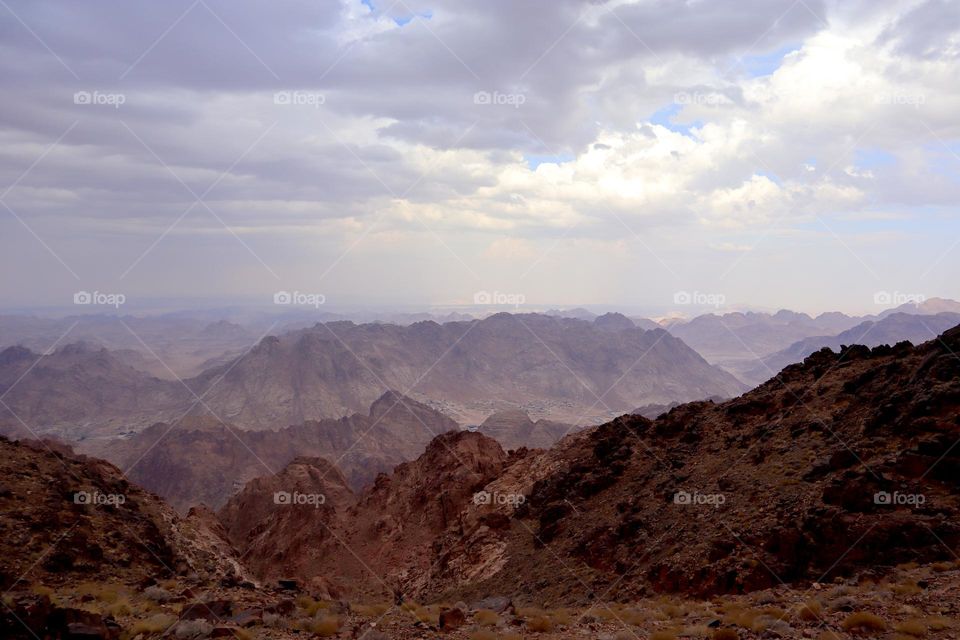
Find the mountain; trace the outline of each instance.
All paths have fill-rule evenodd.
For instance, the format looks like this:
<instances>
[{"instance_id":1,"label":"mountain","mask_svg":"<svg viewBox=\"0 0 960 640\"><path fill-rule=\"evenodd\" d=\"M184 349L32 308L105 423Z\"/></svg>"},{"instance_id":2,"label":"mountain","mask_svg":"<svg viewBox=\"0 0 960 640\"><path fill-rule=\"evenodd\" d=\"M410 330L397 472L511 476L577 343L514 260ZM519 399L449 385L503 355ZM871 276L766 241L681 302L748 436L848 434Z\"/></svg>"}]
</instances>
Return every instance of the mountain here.
<instances>
[{"instance_id":1,"label":"mountain","mask_svg":"<svg viewBox=\"0 0 960 640\"><path fill-rule=\"evenodd\" d=\"M189 392L179 383L153 377L126 364L109 350L86 343L67 344L47 355L35 353L24 347L10 347L0 352L0 396L6 406L0 405L0 422L16 428L27 425L38 434L54 435L63 440L71 441L93 436L112 435L143 427L158 420L172 419L187 407Z\"/></svg>"},{"instance_id":2,"label":"mountain","mask_svg":"<svg viewBox=\"0 0 960 640\"><path fill-rule=\"evenodd\" d=\"M222 418L247 429L264 429L362 410L388 388L399 389L421 401L433 400L442 403L443 411L460 422L476 424L493 411L518 406L549 419L595 421L647 402L685 401L715 395L730 397L744 388L734 377L712 366L682 342L661 329L643 331L621 316L612 320L617 326L599 327L590 322L539 315L500 313L478 321L446 323L422 322L406 327L370 324L330 323L264 340L242 358L187 382L193 389L208 389L204 402Z\"/></svg>"},{"instance_id":3,"label":"mountain","mask_svg":"<svg viewBox=\"0 0 960 640\"><path fill-rule=\"evenodd\" d=\"M136 369L162 379L174 380L199 374L207 361L220 357L227 353L242 353L256 342L259 335L241 326L224 320L212 322L201 316L189 317L173 314L146 316L89 314L54 319L0 314L0 348L11 346L22 346L39 353L50 351L51 346L81 342L113 351L127 351L140 356L130 355L127 362Z\"/></svg>"},{"instance_id":4,"label":"mountain","mask_svg":"<svg viewBox=\"0 0 960 640\"><path fill-rule=\"evenodd\" d=\"M823 349L740 398L721 403L693 402L675 408L655 420L630 415L572 435L550 450L506 456L496 442L479 433L459 432L438 436L421 457L384 476L326 525L364 561L330 557L317 563L325 579L342 574L341 588L358 593L393 591L421 599L471 599L496 594L536 601L584 605L596 594L624 602L659 592L678 592L703 596L774 588L783 582L801 585L861 574L878 581L900 563L953 560L951 549L960 543L960 453L954 445L960 438L960 331L960 326L923 345L851 346L838 353ZM259 538L258 558L290 558L289 548L312 535L305 525L293 541L277 536ZM281 515L269 514L256 530L268 531ZM284 566L309 578L306 564ZM286 490L283 483L269 483L268 490Z\"/></svg>"},{"instance_id":5,"label":"mountain","mask_svg":"<svg viewBox=\"0 0 960 640\"><path fill-rule=\"evenodd\" d=\"M703 356L708 362L720 366L745 380L743 370L752 368L758 359L785 348L797 341L810 336L833 334L847 329L857 324L859 319L836 313L823 314L812 319L809 315L785 310L773 314L750 312L700 315L688 321L675 321L667 326L669 331Z\"/></svg>"},{"instance_id":6,"label":"mountain","mask_svg":"<svg viewBox=\"0 0 960 640\"><path fill-rule=\"evenodd\" d=\"M894 308L886 310L877 315L881 318L897 313L903 313L915 315L934 315L942 313L949 313L960 314L960 302L954 300L936 297L933 297L918 303L905 303Z\"/></svg>"},{"instance_id":7,"label":"mountain","mask_svg":"<svg viewBox=\"0 0 960 640\"><path fill-rule=\"evenodd\" d=\"M0 587L6 592L35 583L55 585L77 575L88 581L137 583L145 578L158 579L189 571L210 578L242 573L226 542L210 543L210 532L199 517L181 518L158 497L128 482L117 468L104 461L77 455L62 446L55 450L38 441L11 441L0 436L0 514Z\"/></svg>"},{"instance_id":8,"label":"mountain","mask_svg":"<svg viewBox=\"0 0 960 640\"><path fill-rule=\"evenodd\" d=\"M950 313L944 312L931 315L896 313L885 315L881 320L868 320L835 336L817 336L798 341L787 348L771 355L742 372L742 378L749 382L759 383L767 379L788 365L801 361L809 355L823 348L838 350L844 345L861 344L872 347L884 344L892 344L902 341L908 341L917 344L933 339L940 333L960 323L960 313Z\"/></svg>"},{"instance_id":9,"label":"mountain","mask_svg":"<svg viewBox=\"0 0 960 640\"><path fill-rule=\"evenodd\" d=\"M481 433L498 441L504 449L509 450L525 447L532 448L548 448L567 435L579 429L574 425L566 424L543 419L534 422L525 411L518 409L500 411L490 415L477 429Z\"/></svg>"},{"instance_id":10,"label":"mountain","mask_svg":"<svg viewBox=\"0 0 960 640\"><path fill-rule=\"evenodd\" d=\"M370 406L369 412L342 418L306 422L276 431L246 431L209 417L188 417L174 424L158 423L128 439L99 442L89 451L114 461L133 481L164 498L181 511L201 503L218 509L240 487L251 479L279 471L295 458L304 456L327 457L342 469L348 484L356 490L373 481L377 474L418 456L436 435L459 428L455 422L428 407L393 392L387 392Z\"/></svg>"},{"instance_id":11,"label":"mountain","mask_svg":"<svg viewBox=\"0 0 960 640\"><path fill-rule=\"evenodd\" d=\"M455 523L476 492L502 472L509 459L497 442L478 433L461 431L438 435L418 459L400 465L389 475L380 475L372 487L358 496L352 496L334 467L324 460L298 458L278 475L254 480L228 501L219 514L236 548L260 577L279 575L295 576L308 581L318 576L329 578L340 585L335 590L348 593L353 597L383 594L385 583L400 588L402 574L420 574L432 565L430 543ZM291 496L290 502L274 500L278 492ZM350 553L343 553L344 542L349 540ZM299 503L292 496L304 496Z\"/></svg>"}]
</instances>

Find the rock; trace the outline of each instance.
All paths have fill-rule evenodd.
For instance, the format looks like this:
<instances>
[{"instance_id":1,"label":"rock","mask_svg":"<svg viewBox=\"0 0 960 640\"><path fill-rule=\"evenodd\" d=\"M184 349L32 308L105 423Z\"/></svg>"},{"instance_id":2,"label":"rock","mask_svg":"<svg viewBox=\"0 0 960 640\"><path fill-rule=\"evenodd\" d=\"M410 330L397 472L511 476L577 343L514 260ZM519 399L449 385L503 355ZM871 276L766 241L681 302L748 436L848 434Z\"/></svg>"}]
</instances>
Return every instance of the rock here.
<instances>
[{"instance_id":1,"label":"rock","mask_svg":"<svg viewBox=\"0 0 960 640\"><path fill-rule=\"evenodd\" d=\"M500 596L492 596L472 603L470 609L474 611L484 609L488 609L494 611L499 614L506 613L511 613L515 610L512 602L509 598Z\"/></svg>"},{"instance_id":2,"label":"rock","mask_svg":"<svg viewBox=\"0 0 960 640\"><path fill-rule=\"evenodd\" d=\"M167 633L178 639L189 640L208 637L213 630L213 626L210 622L200 619L195 620L182 620L176 623L169 629Z\"/></svg>"},{"instance_id":3,"label":"rock","mask_svg":"<svg viewBox=\"0 0 960 640\"><path fill-rule=\"evenodd\" d=\"M275 604L267 606L264 610L268 612L284 616L288 615L294 612L296 608L296 605L294 601L290 599L284 599Z\"/></svg>"},{"instance_id":4,"label":"rock","mask_svg":"<svg viewBox=\"0 0 960 640\"><path fill-rule=\"evenodd\" d=\"M201 602L194 604L183 611L181 615L181 620L191 620L202 619L217 623L232 616L233 602L228 600L213 600L205 602Z\"/></svg>"},{"instance_id":5,"label":"rock","mask_svg":"<svg viewBox=\"0 0 960 640\"><path fill-rule=\"evenodd\" d=\"M245 628L250 627L262 622L263 616L263 609L257 608L243 610L230 618L229 622Z\"/></svg>"},{"instance_id":6,"label":"rock","mask_svg":"<svg viewBox=\"0 0 960 640\"><path fill-rule=\"evenodd\" d=\"M109 636L105 628L101 627L96 627L83 623L69 623L67 626L67 633L65 637L70 640L108 640Z\"/></svg>"},{"instance_id":7,"label":"rock","mask_svg":"<svg viewBox=\"0 0 960 640\"><path fill-rule=\"evenodd\" d=\"M278 585L281 589L289 591L293 591L298 592L300 589L300 585L298 580L294 579L278 579Z\"/></svg>"},{"instance_id":8,"label":"rock","mask_svg":"<svg viewBox=\"0 0 960 640\"><path fill-rule=\"evenodd\" d=\"M173 594L161 587L155 585L147 587L142 594L147 598L161 604L170 602L173 598Z\"/></svg>"},{"instance_id":9,"label":"rock","mask_svg":"<svg viewBox=\"0 0 960 640\"><path fill-rule=\"evenodd\" d=\"M464 625L466 621L466 617L463 611L459 607L442 611L439 616L439 625L441 630L446 631L454 630Z\"/></svg>"}]
</instances>

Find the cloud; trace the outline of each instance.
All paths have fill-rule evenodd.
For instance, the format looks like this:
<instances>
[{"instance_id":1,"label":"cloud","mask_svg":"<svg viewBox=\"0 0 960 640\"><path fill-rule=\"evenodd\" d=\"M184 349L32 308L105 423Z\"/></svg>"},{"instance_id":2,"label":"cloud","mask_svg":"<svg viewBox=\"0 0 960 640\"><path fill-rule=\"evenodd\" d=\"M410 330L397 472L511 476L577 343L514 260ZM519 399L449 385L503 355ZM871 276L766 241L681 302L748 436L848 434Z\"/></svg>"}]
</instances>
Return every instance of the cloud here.
<instances>
[{"instance_id":1,"label":"cloud","mask_svg":"<svg viewBox=\"0 0 960 640\"><path fill-rule=\"evenodd\" d=\"M41 268L33 291L69 275L51 251L85 279L119 279L148 296L156 286L193 293L225 288L224 279L201 276L164 283L165 260L215 244L227 271L263 270L264 282L316 274L375 299L383 285L377 270L351 261L365 246L385 241L399 261L431 247L463 278L485 277L490 259L510 255L532 261L548 249L562 271L589 260L585 273L604 273L603 251L581 252L583 246L633 247L636 260L669 280L691 268L705 279L727 270L723 254L752 244L740 235L847 220L846 233L874 234L879 217L913 221L936 244L950 234L948 212L960 196L957 64L960 27L945 1L877 3L796 2L534 1L373 3L290 1L282 9L243 0L139 4L9 1L0 62L6 97L0 108L0 181L12 187L2 199L20 218L0 217L1 249L30 245ZM890 273L924 273L923 256L903 255ZM454 287L410 284L422 297L441 301ZM544 280L543 295L588 296L589 288L556 287ZM865 167L863 150L882 152L890 161ZM22 285L3 284L0 294L22 297ZM784 251L797 251L778 233L769 241ZM249 276L228 287L262 286ZM611 294L631 289L626 281L605 290ZM882 258L867 245L863 262ZM769 284L760 296L780 295Z\"/></svg>"}]
</instances>

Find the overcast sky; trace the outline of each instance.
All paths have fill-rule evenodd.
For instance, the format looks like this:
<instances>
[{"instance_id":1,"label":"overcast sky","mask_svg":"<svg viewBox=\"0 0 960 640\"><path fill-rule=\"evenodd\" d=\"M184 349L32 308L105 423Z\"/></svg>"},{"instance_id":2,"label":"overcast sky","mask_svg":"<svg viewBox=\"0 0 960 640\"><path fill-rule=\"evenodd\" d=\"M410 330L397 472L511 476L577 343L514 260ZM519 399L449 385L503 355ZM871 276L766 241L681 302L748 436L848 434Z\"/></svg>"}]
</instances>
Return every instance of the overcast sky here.
<instances>
[{"instance_id":1,"label":"overcast sky","mask_svg":"<svg viewBox=\"0 0 960 640\"><path fill-rule=\"evenodd\" d=\"M669 309L677 292L720 294L727 303L802 310L873 311L876 291L960 298L960 7L953 1L678 0L347 0L256 2L237 0L99 1L0 0L0 301L5 305L68 304L77 290L124 293L129 300L176 296L270 300L278 290L322 293L328 303L471 304L477 291L520 294L533 305L619 304Z\"/></svg>"}]
</instances>

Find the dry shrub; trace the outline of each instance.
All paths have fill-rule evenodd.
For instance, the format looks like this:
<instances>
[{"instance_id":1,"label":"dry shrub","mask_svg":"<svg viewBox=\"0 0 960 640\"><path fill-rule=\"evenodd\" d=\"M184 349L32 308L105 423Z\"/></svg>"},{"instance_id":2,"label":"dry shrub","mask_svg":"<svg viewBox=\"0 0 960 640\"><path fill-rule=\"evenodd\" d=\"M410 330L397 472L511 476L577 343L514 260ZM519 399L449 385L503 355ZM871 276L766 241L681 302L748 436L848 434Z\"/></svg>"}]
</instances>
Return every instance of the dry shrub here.
<instances>
[{"instance_id":1,"label":"dry shrub","mask_svg":"<svg viewBox=\"0 0 960 640\"><path fill-rule=\"evenodd\" d=\"M671 603L665 603L660 606L660 610L669 618L675 618L682 617L686 614L683 608L675 604Z\"/></svg>"},{"instance_id":2,"label":"dry shrub","mask_svg":"<svg viewBox=\"0 0 960 640\"><path fill-rule=\"evenodd\" d=\"M526 620L526 626L528 630L535 632L551 632L554 628L554 623L548 616L535 616Z\"/></svg>"},{"instance_id":3,"label":"dry shrub","mask_svg":"<svg viewBox=\"0 0 960 640\"><path fill-rule=\"evenodd\" d=\"M933 616L925 619L924 621L930 630L935 631L940 631L952 628L954 625L954 621L948 617L942 616Z\"/></svg>"},{"instance_id":4,"label":"dry shrub","mask_svg":"<svg viewBox=\"0 0 960 640\"><path fill-rule=\"evenodd\" d=\"M516 609L517 617L526 618L539 617L544 615L543 610L533 607L520 607Z\"/></svg>"},{"instance_id":5,"label":"dry shrub","mask_svg":"<svg viewBox=\"0 0 960 640\"><path fill-rule=\"evenodd\" d=\"M842 636L835 632L827 630L829 631L824 631L819 634L817 640L844 640Z\"/></svg>"},{"instance_id":6,"label":"dry shrub","mask_svg":"<svg viewBox=\"0 0 960 640\"><path fill-rule=\"evenodd\" d=\"M713 640L739 640L739 634L735 629L729 628L718 628L713 631L712 636Z\"/></svg>"},{"instance_id":7,"label":"dry shrub","mask_svg":"<svg viewBox=\"0 0 960 640\"><path fill-rule=\"evenodd\" d=\"M355 604L351 604L351 610L358 615L364 617L379 617L383 615L391 608L390 605L384 604L365 605Z\"/></svg>"},{"instance_id":8,"label":"dry shrub","mask_svg":"<svg viewBox=\"0 0 960 640\"><path fill-rule=\"evenodd\" d=\"M133 612L133 607L129 600L124 597L110 604L106 608L106 612L114 617L123 616L130 616Z\"/></svg>"},{"instance_id":9,"label":"dry shrub","mask_svg":"<svg viewBox=\"0 0 960 640\"><path fill-rule=\"evenodd\" d=\"M677 631L673 630L665 630L653 631L649 636L650 640L677 640L678 636Z\"/></svg>"},{"instance_id":10,"label":"dry shrub","mask_svg":"<svg viewBox=\"0 0 960 640\"><path fill-rule=\"evenodd\" d=\"M619 619L624 623L636 626L639 626L645 623L649 618L641 611L637 609L626 609L619 614Z\"/></svg>"},{"instance_id":11,"label":"dry shrub","mask_svg":"<svg viewBox=\"0 0 960 640\"><path fill-rule=\"evenodd\" d=\"M499 636L500 640L524 640L520 634L512 632L502 634Z\"/></svg>"},{"instance_id":12,"label":"dry shrub","mask_svg":"<svg viewBox=\"0 0 960 640\"><path fill-rule=\"evenodd\" d=\"M547 614L555 624L562 626L570 626L573 622L573 618L569 611L565 609L559 609L547 613Z\"/></svg>"},{"instance_id":13,"label":"dry shrub","mask_svg":"<svg viewBox=\"0 0 960 640\"><path fill-rule=\"evenodd\" d=\"M147 635L161 633L177 622L177 618L166 614L156 614L146 619L135 622L131 627L129 631L129 637L135 637L141 633Z\"/></svg>"},{"instance_id":14,"label":"dry shrub","mask_svg":"<svg viewBox=\"0 0 960 640\"><path fill-rule=\"evenodd\" d=\"M469 640L497 640L497 635L493 631L487 630L478 630L471 632L468 636Z\"/></svg>"},{"instance_id":15,"label":"dry shrub","mask_svg":"<svg viewBox=\"0 0 960 640\"><path fill-rule=\"evenodd\" d=\"M873 613L867 612L856 612L851 614L843 621L842 626L845 631L854 633L876 631L881 631L885 630L887 626L883 619Z\"/></svg>"},{"instance_id":16,"label":"dry shrub","mask_svg":"<svg viewBox=\"0 0 960 640\"><path fill-rule=\"evenodd\" d=\"M322 637L327 637L336 635L340 627L340 622L338 617L334 616L323 616L309 623L308 630L311 632Z\"/></svg>"},{"instance_id":17,"label":"dry shrub","mask_svg":"<svg viewBox=\"0 0 960 640\"><path fill-rule=\"evenodd\" d=\"M904 583L892 585L890 588L895 594L902 595L914 595L922 593L923 589L916 584L916 582L904 582Z\"/></svg>"},{"instance_id":18,"label":"dry shrub","mask_svg":"<svg viewBox=\"0 0 960 640\"><path fill-rule=\"evenodd\" d=\"M822 605L818 600L812 599L799 607L798 612L798 616L801 620L809 622L820 620L822 613Z\"/></svg>"},{"instance_id":19,"label":"dry shrub","mask_svg":"<svg viewBox=\"0 0 960 640\"><path fill-rule=\"evenodd\" d=\"M482 626L496 626L500 621L500 617L495 611L488 609L481 609L474 614L474 619L476 623Z\"/></svg>"},{"instance_id":20,"label":"dry shrub","mask_svg":"<svg viewBox=\"0 0 960 640\"><path fill-rule=\"evenodd\" d=\"M956 564L950 561L942 561L931 564L931 568L936 572L944 572L949 571L955 568Z\"/></svg>"},{"instance_id":21,"label":"dry shrub","mask_svg":"<svg viewBox=\"0 0 960 640\"><path fill-rule=\"evenodd\" d=\"M917 619L908 619L896 624L894 630L903 634L916 637L923 637L927 634L929 627L924 621Z\"/></svg>"}]
</instances>

